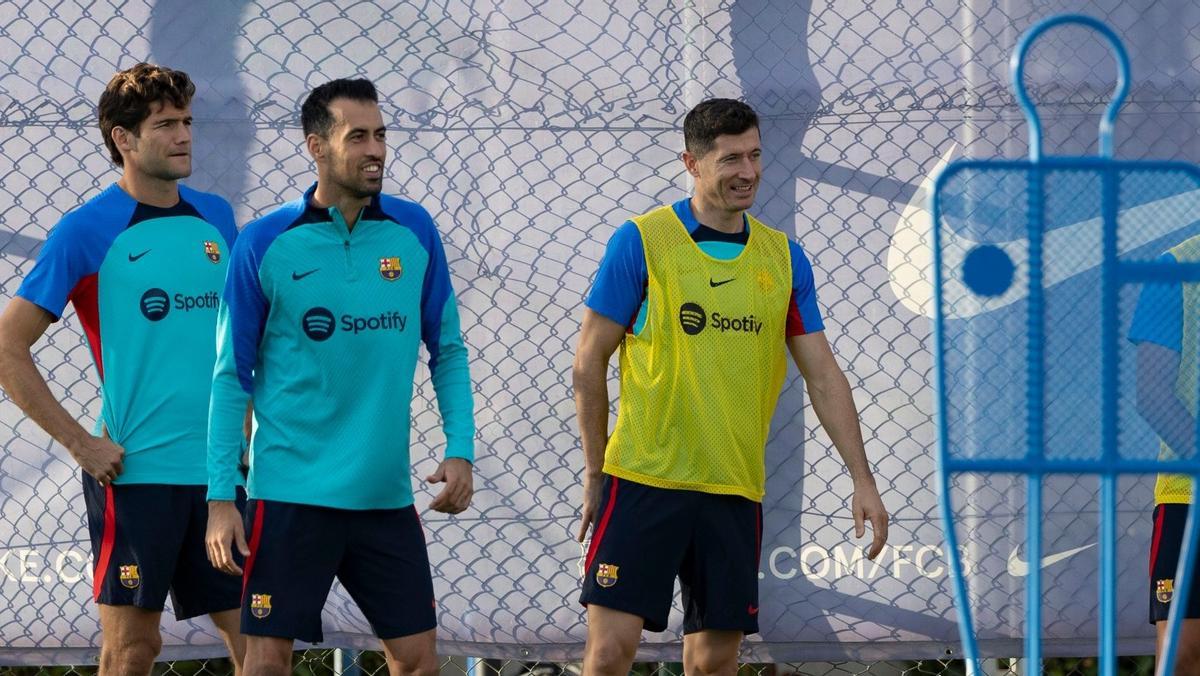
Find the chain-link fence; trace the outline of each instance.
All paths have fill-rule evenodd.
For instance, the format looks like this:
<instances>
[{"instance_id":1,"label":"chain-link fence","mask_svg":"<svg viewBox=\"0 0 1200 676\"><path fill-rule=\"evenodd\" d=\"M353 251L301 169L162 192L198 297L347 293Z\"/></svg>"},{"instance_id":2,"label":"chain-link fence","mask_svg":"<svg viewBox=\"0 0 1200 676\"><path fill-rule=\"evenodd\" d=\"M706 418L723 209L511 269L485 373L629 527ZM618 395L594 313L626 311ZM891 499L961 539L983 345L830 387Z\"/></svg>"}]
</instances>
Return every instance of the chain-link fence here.
<instances>
[{"instance_id":1,"label":"chain-link fence","mask_svg":"<svg viewBox=\"0 0 1200 676\"><path fill-rule=\"evenodd\" d=\"M873 676L962 676L965 672L962 662L937 660L866 664L849 662L811 663L742 664L737 676L853 676L870 672ZM299 676L386 676L387 670L382 653L333 650L313 650L297 654L292 672ZM581 672L580 663L553 663L447 658L441 662L440 676L578 676ZM228 660L215 659L178 662L160 665L154 671L155 676L230 676L234 672ZM1044 663L1041 673L1050 676L1090 676L1097 673L1094 658L1051 659ZM19 668L0 667L0 676L82 676L96 673L95 667ZM1020 676L1039 672L1028 670L1021 659L995 659L984 664L987 676ZM630 676L684 676L681 663L640 662L633 665ZM1154 676L1153 659L1148 657L1121 658L1118 667L1120 676Z\"/></svg>"},{"instance_id":2,"label":"chain-link fence","mask_svg":"<svg viewBox=\"0 0 1200 676\"><path fill-rule=\"evenodd\" d=\"M199 7L185 0L115 0L86 6L18 1L0 10L0 51L12 55L0 81L0 293L11 298L55 220L116 178L94 127L94 101L112 72L145 58L187 70L197 82L193 187L227 196L242 223L297 195L315 179L298 128L298 105L308 88L332 77L362 75L376 80L389 126L388 191L414 198L432 212L445 240L472 362L479 430L476 504L468 515L425 518L441 613L441 653L561 663L578 658L585 629L578 604L576 522L580 457L568 376L582 301L611 231L632 214L686 195L689 186L679 161L682 115L704 96L741 96L759 110L765 157L755 214L800 241L813 262L827 334L856 394L870 455L893 522L891 541L878 562L865 562L846 508L850 484L794 373L784 390L770 434L762 564L762 634L746 643L745 661L765 663L855 659L801 673L944 673L951 662L887 663L878 660L955 656L958 644L934 486L930 335L930 217L924 206L933 170L952 157L1016 156L1025 152L1024 131L1007 82L1007 59L1020 32L1049 12L1083 10L1112 24L1132 51L1135 85L1117 128L1118 156L1200 158L1200 8L1191 2L1031 2L817 3L789 0L647 0L611 3L436 0L404 3L228 0ZM7 603L0 611L0 660L32 664L87 663L94 654L98 628L88 596L91 572L76 467L6 399L0 407L0 585ZM1102 44L1070 30L1050 36L1031 54L1030 81L1045 122L1047 151L1094 152L1096 122L1116 72ZM1024 546L1020 487L1005 478L962 477L959 484L977 536L966 553L973 583L1019 600L1023 579L1006 564ZM1151 492L1147 482L1131 482L1122 497L1122 556L1131 564L1122 600L1122 652L1146 655L1154 643L1144 614L1147 581L1136 573L1147 549ZM1048 611L1048 655L1079 655L1094 652L1096 590L1078 585L1096 570L1094 551L1045 572L1063 592ZM35 348L52 390L81 419L93 420L99 406L91 359L78 323L70 313ZM1094 484L1067 478L1048 502L1047 552L1094 543ZM442 437L427 373L418 373L412 443L415 473L423 477L441 454ZM323 618L328 645L370 648L369 627L338 586ZM988 655L1020 655L1020 602L998 608L983 640ZM165 658L184 657L219 644L204 624L164 622ZM647 636L642 659L679 659L678 635ZM1164 249L1174 233L1163 233L1143 246ZM417 485L419 508L432 496Z\"/></svg>"}]
</instances>

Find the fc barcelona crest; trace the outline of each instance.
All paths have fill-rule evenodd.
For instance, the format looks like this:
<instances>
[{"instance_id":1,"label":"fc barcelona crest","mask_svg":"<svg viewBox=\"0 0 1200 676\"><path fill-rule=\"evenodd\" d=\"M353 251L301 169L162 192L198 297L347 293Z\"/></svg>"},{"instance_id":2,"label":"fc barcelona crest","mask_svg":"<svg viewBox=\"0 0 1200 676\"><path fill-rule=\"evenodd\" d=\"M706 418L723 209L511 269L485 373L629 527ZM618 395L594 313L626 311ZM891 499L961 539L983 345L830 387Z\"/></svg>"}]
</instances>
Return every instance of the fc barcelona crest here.
<instances>
[{"instance_id":1,"label":"fc barcelona crest","mask_svg":"<svg viewBox=\"0 0 1200 676\"><path fill-rule=\"evenodd\" d=\"M1174 588L1174 579L1162 579L1156 581L1156 591L1155 591L1157 600L1162 603L1169 603L1172 599Z\"/></svg>"},{"instance_id":2,"label":"fc barcelona crest","mask_svg":"<svg viewBox=\"0 0 1200 676\"><path fill-rule=\"evenodd\" d=\"M597 584L605 588L614 586L618 580L619 566L601 563L598 567L596 578Z\"/></svg>"},{"instance_id":3,"label":"fc barcelona crest","mask_svg":"<svg viewBox=\"0 0 1200 676\"><path fill-rule=\"evenodd\" d=\"M221 254L218 244L214 241L204 241L204 247L205 253L208 259L215 264L220 262Z\"/></svg>"},{"instance_id":4,"label":"fc barcelona crest","mask_svg":"<svg viewBox=\"0 0 1200 676\"><path fill-rule=\"evenodd\" d=\"M271 611L271 595L265 594L251 594L250 612L253 616L260 619L267 617Z\"/></svg>"},{"instance_id":5,"label":"fc barcelona crest","mask_svg":"<svg viewBox=\"0 0 1200 676\"><path fill-rule=\"evenodd\" d=\"M125 588L134 589L140 585L140 577L137 565L121 565L119 568L119 581Z\"/></svg>"},{"instance_id":6,"label":"fc barcelona crest","mask_svg":"<svg viewBox=\"0 0 1200 676\"><path fill-rule=\"evenodd\" d=\"M382 277L388 281L394 281L400 278L402 271L402 265L399 257L384 257L380 259L379 271Z\"/></svg>"}]
</instances>

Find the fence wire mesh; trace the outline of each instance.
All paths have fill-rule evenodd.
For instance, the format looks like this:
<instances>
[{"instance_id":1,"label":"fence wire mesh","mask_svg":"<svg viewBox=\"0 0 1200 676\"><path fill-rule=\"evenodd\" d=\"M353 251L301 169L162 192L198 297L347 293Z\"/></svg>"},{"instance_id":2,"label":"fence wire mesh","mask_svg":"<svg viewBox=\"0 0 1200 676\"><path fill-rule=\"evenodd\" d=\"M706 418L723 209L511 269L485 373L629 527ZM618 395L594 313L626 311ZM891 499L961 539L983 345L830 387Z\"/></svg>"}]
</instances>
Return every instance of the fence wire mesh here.
<instances>
[{"instance_id":1,"label":"fence wire mesh","mask_svg":"<svg viewBox=\"0 0 1200 676\"><path fill-rule=\"evenodd\" d=\"M873 676L963 676L965 672L962 662L939 660L917 660L867 664L851 662L741 664L737 676L855 676L869 673ZM299 676L386 676L388 672L382 653L329 650L309 650L295 656L293 673ZM577 676L582 673L580 663L554 663L490 660L466 661L460 658L443 658L439 676ZM1091 676L1097 673L1096 660L1092 658L1047 659L1041 672L1027 670L1021 659L991 659L986 666L988 676L1020 676L1038 672L1050 676ZM160 665L154 670L154 676L232 676L233 668L227 659L184 661ZM0 676L89 676L97 673L96 667L0 667ZM631 676L684 676L682 664L675 662L636 662L631 670ZM1150 657L1127 657L1119 660L1118 673L1122 676L1153 676L1155 667Z\"/></svg>"},{"instance_id":2,"label":"fence wire mesh","mask_svg":"<svg viewBox=\"0 0 1200 676\"><path fill-rule=\"evenodd\" d=\"M110 74L145 58L186 70L197 82L193 187L220 193L234 204L240 224L295 196L314 179L299 133L298 104L309 87L332 77L363 75L376 80L389 126L389 191L416 199L432 212L445 240L472 360L479 432L475 506L469 515L425 521L441 612L442 653L552 662L578 659L583 635L574 537L580 462L569 376L580 306L610 233L630 215L685 195L689 185L678 159L682 114L704 96L739 96L758 109L766 157L755 212L764 221L799 239L813 262L828 335L853 387L893 531L880 563L864 563L846 507L849 481L795 374L785 387L770 437L762 565L763 633L747 644L746 661L777 664L754 673L955 673L955 662L878 660L955 655L957 639L935 497L930 347L930 220L924 204L934 169L953 157L1017 156L1025 152L1024 131L1007 82L1006 60L1021 31L1049 12L1084 10L1113 25L1133 54L1135 84L1116 131L1121 157L1200 158L1200 8L1191 2L1037 2L812 3L787 0L645 0L615 3L430 0L402 3L226 0L199 8L186 0L112 0L84 5L18 0L0 12L0 52L11 55L0 83L0 294L11 297L57 218L117 178L100 145L93 105ZM0 660L39 665L87 662L98 641L77 469L7 398L0 407L0 582L7 604L0 612ZM1066 30L1041 42L1030 58L1031 93L1043 106L1047 149L1070 153L1095 152L1095 128L1116 70L1098 40ZM52 392L78 418L91 421L100 409L92 361L78 322L69 312L34 349ZM1023 528L978 530L967 558L978 585L1018 588L1005 562L1022 544ZM419 372L413 408L413 471L423 477L440 456L442 438L427 373ZM1019 525L1020 488L1004 479L962 478L964 512L1004 517ZM329 644L369 645L369 627L338 588L324 616ZM1093 509L1094 486L1070 479L1049 507L1064 523ZM1020 618L998 612L983 645L993 656L1020 654ZM1147 590L1129 588L1126 654L1152 651L1152 633L1139 614ZM165 651L219 643L203 624L164 622ZM1123 517L1138 524L1153 504L1149 484L1135 482L1123 496ZM1052 612L1083 618L1096 606L1095 593L1075 587ZM1078 640L1046 644L1050 654L1086 654L1095 649L1090 627L1066 627ZM645 659L678 659L677 635L669 632L645 645ZM167 662L164 673L229 673L223 662ZM329 673L332 652L304 652L297 673ZM1128 556L1144 557L1148 535L1130 526ZM851 659L810 669L787 660ZM1047 546L1087 545L1074 534ZM1091 673L1082 661L1060 673ZM418 484L419 507L432 496Z\"/></svg>"}]
</instances>

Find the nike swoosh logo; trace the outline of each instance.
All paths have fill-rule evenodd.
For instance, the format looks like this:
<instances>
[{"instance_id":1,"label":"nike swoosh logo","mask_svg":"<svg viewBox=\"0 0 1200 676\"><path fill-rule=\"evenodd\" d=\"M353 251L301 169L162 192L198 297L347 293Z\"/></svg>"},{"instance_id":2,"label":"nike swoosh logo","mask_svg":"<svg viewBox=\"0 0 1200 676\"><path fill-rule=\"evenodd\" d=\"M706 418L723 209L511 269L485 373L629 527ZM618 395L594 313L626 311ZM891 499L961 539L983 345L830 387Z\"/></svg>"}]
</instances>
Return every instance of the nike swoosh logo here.
<instances>
[{"instance_id":1,"label":"nike swoosh logo","mask_svg":"<svg viewBox=\"0 0 1200 676\"><path fill-rule=\"evenodd\" d=\"M954 142L922 182L902 212L891 239L886 261L891 289L903 306L914 313L933 318L935 311L933 293L932 216L927 207L937 177L950 162L958 144ZM1100 216L1045 232L1043 249L1046 256L1043 267L1044 286L1051 287L1101 265L1101 248L1083 243L1097 240L1102 227ZM1200 214L1200 188L1123 209L1118 217L1126 222L1138 222L1140 227L1122 227L1118 241L1119 254L1124 254L1191 225L1195 218L1164 218L1164 214ZM974 295L962 283L960 278L943 279L943 300L949 318L966 318L1007 306L1028 296L1028 287L1017 282L1003 295L987 298ZM954 270L961 267L965 254L981 243L945 229L943 233L943 270ZM1027 262L1028 238L988 243L1005 250L1019 271Z\"/></svg>"},{"instance_id":2,"label":"nike swoosh logo","mask_svg":"<svg viewBox=\"0 0 1200 676\"><path fill-rule=\"evenodd\" d=\"M146 255L150 252L150 250L146 250L136 255L129 253L128 258L129 262L135 262Z\"/></svg>"},{"instance_id":3,"label":"nike swoosh logo","mask_svg":"<svg viewBox=\"0 0 1200 676\"><path fill-rule=\"evenodd\" d=\"M721 286L733 281L737 278L732 278L718 282L714 281L710 278L710 287L715 288Z\"/></svg>"},{"instance_id":4,"label":"nike swoosh logo","mask_svg":"<svg viewBox=\"0 0 1200 676\"><path fill-rule=\"evenodd\" d=\"M750 604L747 610L748 614L752 615L756 615L759 610L757 606Z\"/></svg>"},{"instance_id":5,"label":"nike swoosh logo","mask_svg":"<svg viewBox=\"0 0 1200 676\"><path fill-rule=\"evenodd\" d=\"M1020 559L1017 548L1014 548L1008 557L1007 566L1007 570L1009 574L1015 577L1021 577L1028 576L1030 572L1028 563ZM1056 563L1060 562L1086 550L1096 546L1096 542L1081 547L1042 557L1041 568L1044 569Z\"/></svg>"},{"instance_id":6,"label":"nike swoosh logo","mask_svg":"<svg viewBox=\"0 0 1200 676\"><path fill-rule=\"evenodd\" d=\"M320 270L318 268L302 273L292 272L292 278L294 281L298 281Z\"/></svg>"}]
</instances>

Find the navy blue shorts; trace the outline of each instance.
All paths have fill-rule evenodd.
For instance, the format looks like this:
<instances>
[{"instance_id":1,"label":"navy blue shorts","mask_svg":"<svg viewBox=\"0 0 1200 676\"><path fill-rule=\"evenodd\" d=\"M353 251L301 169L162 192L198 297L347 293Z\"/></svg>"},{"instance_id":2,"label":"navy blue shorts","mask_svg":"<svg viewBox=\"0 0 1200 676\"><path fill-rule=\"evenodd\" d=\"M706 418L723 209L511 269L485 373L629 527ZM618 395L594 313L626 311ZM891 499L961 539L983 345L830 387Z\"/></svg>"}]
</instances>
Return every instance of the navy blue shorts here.
<instances>
[{"instance_id":1,"label":"navy blue shorts","mask_svg":"<svg viewBox=\"0 0 1200 676\"><path fill-rule=\"evenodd\" d=\"M244 634L296 639L312 643L322 642L321 614L335 577L341 582L380 639L390 639L424 632L436 627L436 606L424 533L414 506L398 509L370 510L348 510L273 501L250 500L246 513L250 553L244 568L241 628Z\"/></svg>"},{"instance_id":2,"label":"navy blue shorts","mask_svg":"<svg viewBox=\"0 0 1200 676\"><path fill-rule=\"evenodd\" d=\"M84 472L82 479L94 564L94 599L97 603L116 606L131 606L162 612L169 592L177 619L181 620L206 614L236 609L240 606L241 583L238 578L217 571L208 561L205 543L208 509L205 485L121 484L102 485ZM244 496L239 489L238 509L244 508Z\"/></svg>"},{"instance_id":3,"label":"navy blue shorts","mask_svg":"<svg viewBox=\"0 0 1200 676\"><path fill-rule=\"evenodd\" d=\"M1175 579L1185 533L1189 504L1159 504L1154 511L1154 524L1150 558L1150 608L1149 619L1152 624L1167 620L1171 603L1179 594L1179 590L1175 589ZM1200 565L1194 568L1187 602L1185 618L1200 620Z\"/></svg>"},{"instance_id":4,"label":"navy blue shorts","mask_svg":"<svg viewBox=\"0 0 1200 676\"><path fill-rule=\"evenodd\" d=\"M666 630L677 576L680 581L684 611L684 633L705 630L738 630L747 634L758 633L758 572L762 525L760 504L743 497L653 487L606 475L592 539L586 557L581 603L599 605L643 617L645 629L658 632Z\"/></svg>"}]
</instances>

